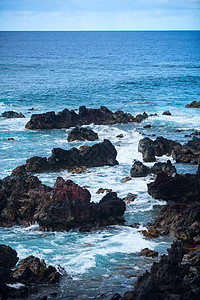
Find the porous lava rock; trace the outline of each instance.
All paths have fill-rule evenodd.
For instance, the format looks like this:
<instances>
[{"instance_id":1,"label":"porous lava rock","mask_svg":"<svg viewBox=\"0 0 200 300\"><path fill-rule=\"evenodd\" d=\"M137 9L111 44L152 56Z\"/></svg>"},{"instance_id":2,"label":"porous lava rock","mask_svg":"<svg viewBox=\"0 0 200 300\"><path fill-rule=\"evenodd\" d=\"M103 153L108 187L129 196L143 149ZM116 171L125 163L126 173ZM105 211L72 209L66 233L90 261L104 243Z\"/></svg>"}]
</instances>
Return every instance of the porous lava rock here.
<instances>
[{"instance_id":1,"label":"porous lava rock","mask_svg":"<svg viewBox=\"0 0 200 300\"><path fill-rule=\"evenodd\" d=\"M102 228L108 225L123 224L124 220L123 216L125 209L125 203L119 198L115 192L110 192L103 197L99 203L90 202L91 195L87 190L82 188L75 184L70 180L65 181L61 178L58 178L53 188L52 202L45 206L38 218L38 222L41 230L62 230L78 229L81 231L89 231Z\"/></svg>"},{"instance_id":2,"label":"porous lava rock","mask_svg":"<svg viewBox=\"0 0 200 300\"><path fill-rule=\"evenodd\" d=\"M167 160L167 163L163 162L164 163L159 162L155 163L152 167L148 167L143 164L142 162L135 160L130 172L132 178L133 177L144 177L148 175L149 174L155 174L157 175L158 173L165 172L170 175L176 173L176 169L172 164L170 160Z\"/></svg>"},{"instance_id":3,"label":"porous lava rock","mask_svg":"<svg viewBox=\"0 0 200 300\"><path fill-rule=\"evenodd\" d=\"M25 118L25 116L21 113L22 112L18 113L14 111L6 111L0 115L0 117L9 118Z\"/></svg>"},{"instance_id":4,"label":"porous lava rock","mask_svg":"<svg viewBox=\"0 0 200 300\"><path fill-rule=\"evenodd\" d=\"M47 171L57 171L63 169L69 169L77 167L98 167L107 165L110 166L118 165L118 161L116 160L117 152L113 145L110 141L105 139L102 143L95 144L92 146L83 146L78 149L74 147L69 150L65 150L60 148L55 148L52 150L52 154L48 159L36 156L31 158L26 161L25 167L27 172L39 173Z\"/></svg>"},{"instance_id":5,"label":"porous lava rock","mask_svg":"<svg viewBox=\"0 0 200 300\"><path fill-rule=\"evenodd\" d=\"M68 128L72 127L92 124L101 125L107 125L121 123L136 122L140 122L149 116L145 113L141 114L135 117L128 113L121 111L117 111L114 113L104 106L102 106L98 109L94 108L87 108L84 106L80 106L78 114L73 110L69 111L68 109L64 109L64 110L56 114L54 111L40 114L32 114L30 121L26 124L25 128L34 130L39 129L53 129Z\"/></svg>"},{"instance_id":6,"label":"porous lava rock","mask_svg":"<svg viewBox=\"0 0 200 300\"><path fill-rule=\"evenodd\" d=\"M67 137L68 142L72 142L76 140L83 141L87 140L89 141L93 141L98 139L98 134L96 133L91 129L83 127L76 126L75 128L71 130L68 134L68 139Z\"/></svg>"}]
</instances>

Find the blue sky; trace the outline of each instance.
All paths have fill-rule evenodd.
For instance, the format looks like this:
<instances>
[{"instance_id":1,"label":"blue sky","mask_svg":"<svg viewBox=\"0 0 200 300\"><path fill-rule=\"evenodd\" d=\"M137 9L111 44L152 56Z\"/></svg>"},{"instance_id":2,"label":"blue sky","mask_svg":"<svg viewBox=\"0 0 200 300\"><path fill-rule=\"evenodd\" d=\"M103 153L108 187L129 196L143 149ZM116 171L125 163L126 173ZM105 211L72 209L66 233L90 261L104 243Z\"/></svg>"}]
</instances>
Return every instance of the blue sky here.
<instances>
[{"instance_id":1,"label":"blue sky","mask_svg":"<svg viewBox=\"0 0 200 300\"><path fill-rule=\"evenodd\" d=\"M200 29L200 0L0 0L0 30L90 30L182 30L191 30Z\"/></svg>"}]
</instances>

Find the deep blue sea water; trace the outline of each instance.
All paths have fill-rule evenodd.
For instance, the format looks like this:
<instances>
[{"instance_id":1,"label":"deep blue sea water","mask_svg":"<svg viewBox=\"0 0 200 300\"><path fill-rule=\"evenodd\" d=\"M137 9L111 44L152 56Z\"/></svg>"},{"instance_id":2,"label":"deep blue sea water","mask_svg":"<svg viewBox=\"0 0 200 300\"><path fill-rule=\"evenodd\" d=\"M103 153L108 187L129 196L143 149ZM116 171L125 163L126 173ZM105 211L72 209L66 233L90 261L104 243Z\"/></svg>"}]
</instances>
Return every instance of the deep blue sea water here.
<instances>
[{"instance_id":1,"label":"deep blue sea water","mask_svg":"<svg viewBox=\"0 0 200 300\"><path fill-rule=\"evenodd\" d=\"M24 128L32 113L40 113L53 110L57 112L65 108L76 109L81 105L92 107L106 106L113 111L121 109L134 115L144 112L157 113L159 117L151 117L140 124L134 124L106 126L91 126L99 135L100 140L107 138L113 142L118 152L119 166L88 169L84 174L71 174L66 171L40 174L39 177L44 183L52 186L58 176L73 180L81 186L88 185L94 202L99 201L102 196L95 194L99 187L112 188L122 198L129 192L139 195L132 204L128 204L125 216L127 223L140 222L142 227L156 214L156 206L165 202L152 199L146 192L147 188L146 184L152 180L151 176L145 178L135 179L123 184L119 180L128 175L134 159L143 159L136 149L140 139L151 134L161 135L184 143L189 139L184 136L200 129L200 110L184 108L186 104L194 100L200 101L200 31L168 32L0 32L0 114L7 110L14 110L25 115L26 119L8 119L0 118L0 178L9 175L13 168L25 162L26 159L34 155L49 156L53 147L68 149L74 146L81 146L83 142L67 143L67 129L47 131L29 131ZM142 248L148 247L165 253L170 241L166 239L147 240L140 234L139 229L128 227L113 227L97 232L80 234L76 232L62 233L42 233L37 231L37 225L27 228L0 229L0 242L11 246L18 251L20 259L31 254L41 257L55 266L62 265L70 277L63 280L57 299L104 299L110 294L131 289L135 275L152 262L137 255ZM197 167L175 164L179 172L195 172ZM162 112L168 110L173 116L163 116ZM125 137L121 140L115 136L122 132ZM143 129L144 124L152 124L151 129ZM166 161L168 157L161 157L158 161ZM8 141L8 137L13 137L15 141ZM27 111L34 106L35 111Z\"/></svg>"}]
</instances>

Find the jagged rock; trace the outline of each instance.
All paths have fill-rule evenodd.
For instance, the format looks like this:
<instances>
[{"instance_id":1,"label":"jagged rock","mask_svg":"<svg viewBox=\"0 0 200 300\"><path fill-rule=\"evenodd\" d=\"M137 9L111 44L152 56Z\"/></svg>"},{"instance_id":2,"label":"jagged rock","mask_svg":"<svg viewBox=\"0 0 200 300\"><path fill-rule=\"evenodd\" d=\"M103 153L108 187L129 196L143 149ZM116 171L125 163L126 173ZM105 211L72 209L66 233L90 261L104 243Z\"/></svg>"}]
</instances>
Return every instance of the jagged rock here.
<instances>
[{"instance_id":1,"label":"jagged rock","mask_svg":"<svg viewBox=\"0 0 200 300\"><path fill-rule=\"evenodd\" d=\"M20 282L26 284L34 283L35 284L44 284L46 283L51 284L58 283L59 281L60 275L53 266L49 265L47 268L45 261L43 260L40 261L40 259L33 256L30 256L26 258L21 260L20 260L17 266L13 272L13 279L18 282Z\"/></svg>"},{"instance_id":2,"label":"jagged rock","mask_svg":"<svg viewBox=\"0 0 200 300\"><path fill-rule=\"evenodd\" d=\"M73 130L68 133L68 142L72 142L76 140L82 141L86 140L91 141L97 140L99 135L92 130L84 127L80 127L76 126Z\"/></svg>"},{"instance_id":3,"label":"jagged rock","mask_svg":"<svg viewBox=\"0 0 200 300\"><path fill-rule=\"evenodd\" d=\"M200 108L200 100L199 102L197 101L192 101L191 103L186 105L185 107L188 108Z\"/></svg>"},{"instance_id":4,"label":"jagged rock","mask_svg":"<svg viewBox=\"0 0 200 300\"><path fill-rule=\"evenodd\" d=\"M198 138L195 136L193 136L192 140L189 141L181 146L173 148L172 155L174 159L178 163L193 163L197 164L200 158L200 138Z\"/></svg>"},{"instance_id":5,"label":"jagged rock","mask_svg":"<svg viewBox=\"0 0 200 300\"><path fill-rule=\"evenodd\" d=\"M15 225L28 225L35 221L34 215L38 213L43 206L50 201L50 193L52 189L42 184L37 177L27 174L25 170L25 166L22 166L15 169L10 176L5 177L4 179L0 180L0 226L7 227Z\"/></svg>"},{"instance_id":6,"label":"jagged rock","mask_svg":"<svg viewBox=\"0 0 200 300\"><path fill-rule=\"evenodd\" d=\"M122 138L125 136L123 134L120 134L115 137Z\"/></svg>"},{"instance_id":7,"label":"jagged rock","mask_svg":"<svg viewBox=\"0 0 200 300\"><path fill-rule=\"evenodd\" d=\"M9 118L25 118L25 117L22 113L18 113L13 111L6 111L0 115L0 117Z\"/></svg>"},{"instance_id":8,"label":"jagged rock","mask_svg":"<svg viewBox=\"0 0 200 300\"><path fill-rule=\"evenodd\" d=\"M33 129L31 130L40 129L51 129L68 128L73 127L79 125L88 125L93 123L97 125L104 125L121 123L136 122L140 122L149 116L145 113L144 113L135 117L130 114L125 113L122 111L118 111L114 113L104 106L102 106L98 109L89 109L84 106L80 106L78 115L74 110L69 111L68 109L64 109L64 110L56 114L53 112L49 112L41 114L32 114L30 121L25 125L26 129Z\"/></svg>"},{"instance_id":9,"label":"jagged rock","mask_svg":"<svg viewBox=\"0 0 200 300\"><path fill-rule=\"evenodd\" d=\"M122 199L124 202L128 204L129 203L134 201L137 197L137 195L130 193L128 193L127 196Z\"/></svg>"},{"instance_id":10,"label":"jagged rock","mask_svg":"<svg viewBox=\"0 0 200 300\"><path fill-rule=\"evenodd\" d=\"M144 250L143 248L139 254L139 256L152 257L153 257L153 258L158 256L158 252L156 251L151 250L147 248L144 248Z\"/></svg>"},{"instance_id":11,"label":"jagged rock","mask_svg":"<svg viewBox=\"0 0 200 300\"><path fill-rule=\"evenodd\" d=\"M162 137L157 137L155 141L154 141L149 138L145 138L140 140L138 146L138 151L142 153L143 157L143 160L147 162L151 162L155 161L155 156L170 155L171 155L173 150L177 151L182 147L181 144L171 140L166 139Z\"/></svg>"},{"instance_id":12,"label":"jagged rock","mask_svg":"<svg viewBox=\"0 0 200 300\"><path fill-rule=\"evenodd\" d=\"M131 177L144 177L148 175L149 174L155 174L157 175L158 173L165 172L170 175L173 175L175 172L176 174L176 169L172 164L170 160L167 161L167 163L160 163L162 162L155 163L153 167L149 167L145 166L142 162L138 161L135 160L133 165L131 169Z\"/></svg>"},{"instance_id":13,"label":"jagged rock","mask_svg":"<svg viewBox=\"0 0 200 300\"><path fill-rule=\"evenodd\" d=\"M53 193L52 202L45 206L42 213L38 216L38 222L41 230L69 230L75 228L81 231L88 231L102 228L108 225L120 224L124 223L123 215L125 210L125 205L123 201L117 197L117 194L113 192L106 194L99 203L90 203L90 194L88 190L83 189L69 180L65 182L62 178L58 178L53 189Z\"/></svg>"},{"instance_id":14,"label":"jagged rock","mask_svg":"<svg viewBox=\"0 0 200 300\"><path fill-rule=\"evenodd\" d=\"M112 189L103 188L99 188L97 192L95 193L98 194L102 194L106 192L107 193L113 192L112 191Z\"/></svg>"},{"instance_id":15,"label":"jagged rock","mask_svg":"<svg viewBox=\"0 0 200 300\"><path fill-rule=\"evenodd\" d=\"M148 124L142 127L145 129L148 128L151 128L151 124Z\"/></svg>"},{"instance_id":16,"label":"jagged rock","mask_svg":"<svg viewBox=\"0 0 200 300\"><path fill-rule=\"evenodd\" d=\"M171 116L171 115L170 111L164 111L162 115L167 115Z\"/></svg>"},{"instance_id":17,"label":"jagged rock","mask_svg":"<svg viewBox=\"0 0 200 300\"><path fill-rule=\"evenodd\" d=\"M0 277L3 283L8 283L12 282L12 273L11 269L15 266L18 260L17 253L15 250L8 246L1 244L0 247Z\"/></svg>"},{"instance_id":18,"label":"jagged rock","mask_svg":"<svg viewBox=\"0 0 200 300\"><path fill-rule=\"evenodd\" d=\"M135 160L133 166L132 164L131 172L130 170L131 177L144 177L148 175L149 173L150 175L151 169L149 167L145 166L142 162Z\"/></svg>"},{"instance_id":19,"label":"jagged rock","mask_svg":"<svg viewBox=\"0 0 200 300\"><path fill-rule=\"evenodd\" d=\"M31 172L38 173L48 171L57 171L62 169L66 169L70 170L71 168L80 167L98 167L107 165L112 166L118 164L117 159L116 161L117 152L115 148L109 140L104 140L102 143L96 144L90 147L88 146L84 146L79 149L74 147L69 150L65 150L60 148L55 148L52 150L52 154L48 159L39 157L33 157L27 160L25 166L27 172Z\"/></svg>"}]
</instances>

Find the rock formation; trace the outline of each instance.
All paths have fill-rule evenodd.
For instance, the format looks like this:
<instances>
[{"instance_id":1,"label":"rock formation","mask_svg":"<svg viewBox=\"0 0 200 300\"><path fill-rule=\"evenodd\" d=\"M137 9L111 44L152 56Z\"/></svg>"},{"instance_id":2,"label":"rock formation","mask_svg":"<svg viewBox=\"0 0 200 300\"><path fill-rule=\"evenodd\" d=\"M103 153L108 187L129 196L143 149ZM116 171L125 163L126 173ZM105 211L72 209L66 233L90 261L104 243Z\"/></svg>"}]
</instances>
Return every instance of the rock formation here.
<instances>
[{"instance_id":1,"label":"rock formation","mask_svg":"<svg viewBox=\"0 0 200 300\"><path fill-rule=\"evenodd\" d=\"M87 140L89 141L93 141L98 139L98 134L96 133L92 130L88 128L76 126L75 128L71 130L68 134L68 139L67 137L68 142L72 142L76 140L83 141Z\"/></svg>"}]
</instances>

